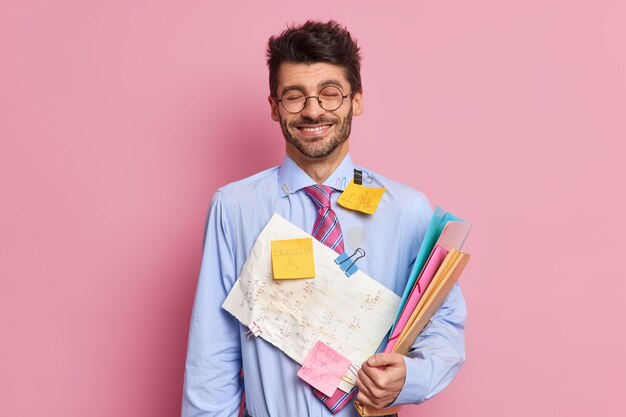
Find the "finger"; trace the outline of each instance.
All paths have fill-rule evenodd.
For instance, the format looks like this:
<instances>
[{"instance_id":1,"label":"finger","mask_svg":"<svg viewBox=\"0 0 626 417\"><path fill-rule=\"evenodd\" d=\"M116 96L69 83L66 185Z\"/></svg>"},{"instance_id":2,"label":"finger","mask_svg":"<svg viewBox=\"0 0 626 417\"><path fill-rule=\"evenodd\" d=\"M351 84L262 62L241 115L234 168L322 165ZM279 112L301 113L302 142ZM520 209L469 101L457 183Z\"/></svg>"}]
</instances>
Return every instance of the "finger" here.
<instances>
[{"instance_id":1,"label":"finger","mask_svg":"<svg viewBox=\"0 0 626 417\"><path fill-rule=\"evenodd\" d=\"M366 406L373 406L373 404L371 400L372 396L369 390L365 384L359 379L356 380L356 384L358 391L358 392L356 400L360 402L362 404Z\"/></svg>"},{"instance_id":2,"label":"finger","mask_svg":"<svg viewBox=\"0 0 626 417\"><path fill-rule=\"evenodd\" d=\"M370 389L370 392L374 387L379 388L382 388L380 378L381 380L381 374L385 371L382 371L376 367L372 367L363 365L359 371L359 376L362 380Z\"/></svg>"},{"instance_id":3,"label":"finger","mask_svg":"<svg viewBox=\"0 0 626 417\"><path fill-rule=\"evenodd\" d=\"M373 367L390 366L396 366L400 364L403 360L402 355L395 353L378 353L373 355L368 358L366 362L369 366Z\"/></svg>"},{"instance_id":4,"label":"finger","mask_svg":"<svg viewBox=\"0 0 626 417\"><path fill-rule=\"evenodd\" d=\"M362 404L366 406L377 408L381 408L382 403L380 398L376 393L381 393L375 388L371 389L364 384L362 380L357 380L358 395L356 399Z\"/></svg>"},{"instance_id":5,"label":"finger","mask_svg":"<svg viewBox=\"0 0 626 417\"><path fill-rule=\"evenodd\" d=\"M359 381L367 388L368 392L370 392L371 394L372 389L377 386L373 380L372 380L371 376L367 374L363 367L358 371L357 376L357 381Z\"/></svg>"},{"instance_id":6,"label":"finger","mask_svg":"<svg viewBox=\"0 0 626 417\"><path fill-rule=\"evenodd\" d=\"M359 392L356 399L362 404L368 406L376 408L383 408L387 404L393 402L388 400L388 399L385 391L380 389L375 386L369 386L361 379L357 379L356 385L359 390Z\"/></svg>"}]
</instances>

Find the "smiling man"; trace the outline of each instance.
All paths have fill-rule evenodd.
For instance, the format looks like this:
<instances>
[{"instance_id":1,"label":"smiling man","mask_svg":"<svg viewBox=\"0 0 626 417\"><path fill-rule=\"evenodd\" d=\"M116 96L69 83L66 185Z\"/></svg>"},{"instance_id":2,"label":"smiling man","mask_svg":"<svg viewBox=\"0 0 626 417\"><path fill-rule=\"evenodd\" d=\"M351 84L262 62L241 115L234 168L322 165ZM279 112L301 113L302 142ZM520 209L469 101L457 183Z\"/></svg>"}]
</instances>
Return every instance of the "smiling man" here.
<instances>
[{"instance_id":1,"label":"smiling man","mask_svg":"<svg viewBox=\"0 0 626 417\"><path fill-rule=\"evenodd\" d=\"M381 408L394 405L420 403L443 390L455 376L464 360L464 333L465 305L458 284L416 341L408 355L378 353L369 358L359 369L355 390L346 394L339 391L331 399L314 390L296 375L301 366L263 339L245 337L247 330L221 306L240 273L256 239L273 214L277 213L339 253L353 253L359 246L368 254L358 262L360 269L398 295L402 294L432 214L429 203L422 193L354 164L349 154L352 118L363 112L359 48L347 30L335 22L309 22L270 38L267 51L270 83L269 101L272 119L280 124L286 145L286 155L281 165L220 188L214 196L207 224L206 239L191 323L184 387L183 416L238 416L245 386L245 415L259 417L359 416L352 403L356 399L365 405ZM362 171L365 185L386 188L375 214L366 215L338 206L337 199L356 168Z\"/></svg>"},{"instance_id":2,"label":"smiling man","mask_svg":"<svg viewBox=\"0 0 626 417\"><path fill-rule=\"evenodd\" d=\"M309 164L316 161L329 168L338 166L348 154L350 132L353 115L359 116L362 111L361 99L362 93L358 91L353 91L344 73L344 69L338 65L326 63L313 63L309 64L286 62L282 62L277 73L280 86L281 96L272 95L268 98L272 111L272 119L280 123L287 145L286 154L300 166ZM321 182L333 171L329 171L324 178L312 178ZM308 96L306 91L316 91L316 95ZM318 104L308 105L310 99ZM344 99L348 104L343 107Z\"/></svg>"}]
</instances>

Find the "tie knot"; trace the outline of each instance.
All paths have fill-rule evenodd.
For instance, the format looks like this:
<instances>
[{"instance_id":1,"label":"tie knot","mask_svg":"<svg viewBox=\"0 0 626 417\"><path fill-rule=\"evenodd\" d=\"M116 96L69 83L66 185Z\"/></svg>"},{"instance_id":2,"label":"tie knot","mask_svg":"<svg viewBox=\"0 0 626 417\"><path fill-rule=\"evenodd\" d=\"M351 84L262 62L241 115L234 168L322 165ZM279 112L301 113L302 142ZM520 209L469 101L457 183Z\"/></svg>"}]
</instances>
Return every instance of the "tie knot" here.
<instances>
[{"instance_id":1,"label":"tie knot","mask_svg":"<svg viewBox=\"0 0 626 417\"><path fill-rule=\"evenodd\" d=\"M318 184L306 187L304 189L307 195L311 198L318 208L326 207L330 207L330 198L333 190L332 187L323 185L316 185Z\"/></svg>"}]
</instances>

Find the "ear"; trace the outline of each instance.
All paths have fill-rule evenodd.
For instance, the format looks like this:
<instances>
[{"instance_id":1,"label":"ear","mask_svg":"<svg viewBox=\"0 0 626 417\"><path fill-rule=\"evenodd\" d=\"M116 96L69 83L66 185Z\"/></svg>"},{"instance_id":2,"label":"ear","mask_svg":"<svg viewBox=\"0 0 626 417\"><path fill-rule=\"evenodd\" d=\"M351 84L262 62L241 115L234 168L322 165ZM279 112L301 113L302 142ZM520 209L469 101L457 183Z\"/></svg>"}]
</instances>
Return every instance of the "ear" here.
<instances>
[{"instance_id":1,"label":"ear","mask_svg":"<svg viewBox=\"0 0 626 417\"><path fill-rule=\"evenodd\" d=\"M278 103L274 97L270 95L269 97L268 95L268 101L270 105L271 109L271 119L278 122L280 120Z\"/></svg>"},{"instance_id":2,"label":"ear","mask_svg":"<svg viewBox=\"0 0 626 417\"><path fill-rule=\"evenodd\" d=\"M353 116L357 116L361 114L363 111L363 93L361 92L356 92L352 98L352 106Z\"/></svg>"}]
</instances>

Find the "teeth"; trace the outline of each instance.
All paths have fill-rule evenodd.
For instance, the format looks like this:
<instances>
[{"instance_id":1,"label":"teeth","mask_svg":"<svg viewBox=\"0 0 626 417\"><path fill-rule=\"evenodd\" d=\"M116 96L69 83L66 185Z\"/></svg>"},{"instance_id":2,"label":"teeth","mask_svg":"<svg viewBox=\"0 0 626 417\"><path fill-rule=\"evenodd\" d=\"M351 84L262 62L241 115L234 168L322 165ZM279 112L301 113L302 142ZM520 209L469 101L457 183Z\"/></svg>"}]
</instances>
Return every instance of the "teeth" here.
<instances>
[{"instance_id":1,"label":"teeth","mask_svg":"<svg viewBox=\"0 0 626 417\"><path fill-rule=\"evenodd\" d=\"M318 132L326 128L326 126L319 126L317 127L303 127L302 130L309 132Z\"/></svg>"}]
</instances>

